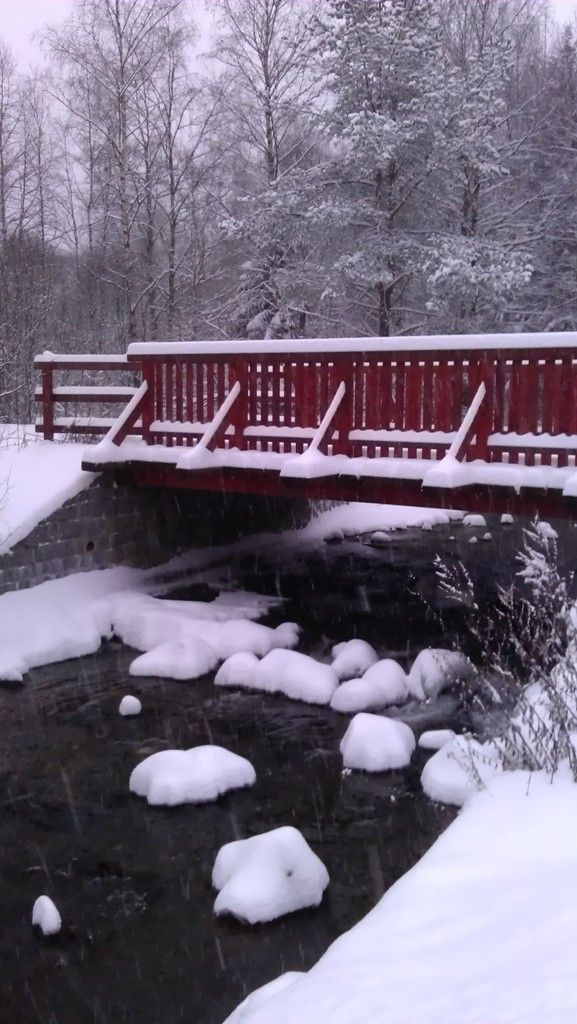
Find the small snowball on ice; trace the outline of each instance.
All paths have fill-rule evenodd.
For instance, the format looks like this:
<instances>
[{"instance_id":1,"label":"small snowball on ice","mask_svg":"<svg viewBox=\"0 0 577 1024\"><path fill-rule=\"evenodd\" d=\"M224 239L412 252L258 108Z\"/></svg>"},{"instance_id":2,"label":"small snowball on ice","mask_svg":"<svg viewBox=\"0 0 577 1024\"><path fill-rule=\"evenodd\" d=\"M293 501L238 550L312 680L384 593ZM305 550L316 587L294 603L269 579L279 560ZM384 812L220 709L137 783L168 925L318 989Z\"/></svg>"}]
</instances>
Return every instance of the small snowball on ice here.
<instances>
[{"instance_id":1,"label":"small snowball on ice","mask_svg":"<svg viewBox=\"0 0 577 1024\"><path fill-rule=\"evenodd\" d=\"M361 679L353 679L343 682L334 693L330 703L333 710L346 713L382 708L392 705L404 703L408 695L407 677L400 665L392 659L379 660L369 668Z\"/></svg>"},{"instance_id":2,"label":"small snowball on ice","mask_svg":"<svg viewBox=\"0 0 577 1024\"><path fill-rule=\"evenodd\" d=\"M490 541L493 539L491 533L487 531L487 532L483 534L482 539L484 541Z\"/></svg>"},{"instance_id":3,"label":"small snowball on ice","mask_svg":"<svg viewBox=\"0 0 577 1024\"><path fill-rule=\"evenodd\" d=\"M415 746L415 738L412 729L402 722L384 717L360 712L353 718L340 744L340 749L343 756L343 766L355 769L376 772L406 767L410 762Z\"/></svg>"},{"instance_id":4,"label":"small snowball on ice","mask_svg":"<svg viewBox=\"0 0 577 1024\"><path fill-rule=\"evenodd\" d=\"M192 636L165 643L141 655L131 663L129 671L132 676L151 676L183 680L191 680L201 677L215 668L220 659L212 646L198 637Z\"/></svg>"},{"instance_id":5,"label":"small snowball on ice","mask_svg":"<svg viewBox=\"0 0 577 1024\"><path fill-rule=\"evenodd\" d=\"M267 922L306 907L317 907L329 882L329 875L323 863L312 850L300 832L295 827L285 826L250 838L229 843L220 849L215 862L212 878L213 886L219 891L214 908L216 915L229 914L250 924Z\"/></svg>"},{"instance_id":6,"label":"small snowball on ice","mask_svg":"<svg viewBox=\"0 0 577 1024\"><path fill-rule=\"evenodd\" d=\"M136 716L141 713L142 707L141 701L136 697L132 695L125 695L121 700L118 711L120 715L125 717Z\"/></svg>"},{"instance_id":7,"label":"small snowball on ice","mask_svg":"<svg viewBox=\"0 0 577 1024\"><path fill-rule=\"evenodd\" d=\"M32 914L32 924L39 927L45 936L57 934L61 929L61 916L56 906L50 897L43 895L38 897L34 904Z\"/></svg>"},{"instance_id":8,"label":"small snowball on ice","mask_svg":"<svg viewBox=\"0 0 577 1024\"><path fill-rule=\"evenodd\" d=\"M472 544L477 544L478 542L478 538L475 536L474 536L469 539L469 543Z\"/></svg>"},{"instance_id":9,"label":"small snowball on ice","mask_svg":"<svg viewBox=\"0 0 577 1024\"><path fill-rule=\"evenodd\" d=\"M512 525L514 522L514 517L509 513L503 513L501 517L500 521L502 525Z\"/></svg>"},{"instance_id":10,"label":"small snowball on ice","mask_svg":"<svg viewBox=\"0 0 577 1024\"><path fill-rule=\"evenodd\" d=\"M441 729L437 730L431 730L423 732L418 741L418 747L431 750L439 750L447 743L454 739L456 733L451 729Z\"/></svg>"},{"instance_id":11,"label":"small snowball on ice","mask_svg":"<svg viewBox=\"0 0 577 1024\"><path fill-rule=\"evenodd\" d=\"M328 704L338 684L338 678L332 668L304 654L289 650L275 649L254 665L252 675L250 663L245 661L240 668L235 664L231 667L227 660L215 679L216 684L224 686L238 686L271 693L281 693L292 699L314 704Z\"/></svg>"},{"instance_id":12,"label":"small snowball on ice","mask_svg":"<svg viewBox=\"0 0 577 1024\"><path fill-rule=\"evenodd\" d=\"M419 700L437 697L440 692L458 682L470 679L474 672L474 667L468 658L461 653L443 649L427 648L418 654L412 666L407 678L408 687L411 694Z\"/></svg>"},{"instance_id":13,"label":"small snowball on ice","mask_svg":"<svg viewBox=\"0 0 577 1024\"><path fill-rule=\"evenodd\" d=\"M185 750L165 750L151 755L138 764L130 775L129 790L139 796L146 797L150 805L163 805L172 806L184 803L199 803L213 801L229 790L253 785L256 780L256 773L249 761L230 751L215 745L204 745Z\"/></svg>"},{"instance_id":14,"label":"small snowball on ice","mask_svg":"<svg viewBox=\"0 0 577 1024\"><path fill-rule=\"evenodd\" d=\"M468 797L475 792L499 770L499 765L494 747L489 743L482 745L472 738L456 735L453 740L446 744L433 755L425 766L421 775L421 783L424 791L433 801L462 807Z\"/></svg>"},{"instance_id":15,"label":"small snowball on ice","mask_svg":"<svg viewBox=\"0 0 577 1024\"><path fill-rule=\"evenodd\" d=\"M464 526L481 528L486 527L486 521L484 516L480 514L468 514L463 518L462 522Z\"/></svg>"},{"instance_id":16,"label":"small snowball on ice","mask_svg":"<svg viewBox=\"0 0 577 1024\"><path fill-rule=\"evenodd\" d=\"M354 639L335 645L332 649L333 662L332 667L340 680L351 679L361 677L378 659L378 655L372 646L362 639Z\"/></svg>"}]
</instances>

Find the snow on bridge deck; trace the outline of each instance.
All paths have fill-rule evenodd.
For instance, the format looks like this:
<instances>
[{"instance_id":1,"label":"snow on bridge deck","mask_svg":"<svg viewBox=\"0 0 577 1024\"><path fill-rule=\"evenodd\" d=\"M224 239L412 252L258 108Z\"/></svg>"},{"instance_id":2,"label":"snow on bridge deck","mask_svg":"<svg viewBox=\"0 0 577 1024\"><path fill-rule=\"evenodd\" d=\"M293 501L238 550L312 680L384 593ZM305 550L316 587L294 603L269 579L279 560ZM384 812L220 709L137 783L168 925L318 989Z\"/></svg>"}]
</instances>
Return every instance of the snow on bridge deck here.
<instances>
[{"instance_id":1,"label":"snow on bridge deck","mask_svg":"<svg viewBox=\"0 0 577 1024\"><path fill-rule=\"evenodd\" d=\"M103 441L85 451L84 467L91 470L114 466L142 484L312 497L505 510L552 515L572 514L577 490L577 332L543 334L440 336L272 341L222 341L132 344L125 358L116 357L114 368L137 373L142 381L118 419L54 416L66 399L86 404L94 400L95 385L54 386L53 374L114 367L105 357L64 357L47 354L37 360L43 375L41 430L47 435L66 429L105 434ZM103 386L103 402L120 400L120 389Z\"/></svg>"}]
</instances>

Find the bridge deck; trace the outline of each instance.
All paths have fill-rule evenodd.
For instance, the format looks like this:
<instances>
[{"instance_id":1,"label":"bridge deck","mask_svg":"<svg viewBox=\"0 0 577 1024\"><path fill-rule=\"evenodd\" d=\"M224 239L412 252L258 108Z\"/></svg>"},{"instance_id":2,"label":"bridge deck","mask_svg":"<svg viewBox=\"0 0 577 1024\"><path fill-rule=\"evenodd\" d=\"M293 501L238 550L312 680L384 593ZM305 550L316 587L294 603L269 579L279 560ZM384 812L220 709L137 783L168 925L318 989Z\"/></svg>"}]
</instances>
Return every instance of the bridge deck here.
<instances>
[{"instance_id":1,"label":"bridge deck","mask_svg":"<svg viewBox=\"0 0 577 1024\"><path fill-rule=\"evenodd\" d=\"M496 335L386 339L328 339L279 342L235 342L141 343L130 347L126 357L64 357L47 354L36 360L44 376L40 395L44 415L38 427L48 438L59 432L105 434L102 441L86 450L85 469L112 468L139 483L320 498L373 500L549 515L573 515L577 505L577 333L534 335ZM104 406L130 399L120 416L92 416L95 398ZM94 385L97 372L121 371L122 385ZM54 384L54 374L82 374L81 383ZM76 415L61 416L63 406L74 401Z\"/></svg>"}]
</instances>

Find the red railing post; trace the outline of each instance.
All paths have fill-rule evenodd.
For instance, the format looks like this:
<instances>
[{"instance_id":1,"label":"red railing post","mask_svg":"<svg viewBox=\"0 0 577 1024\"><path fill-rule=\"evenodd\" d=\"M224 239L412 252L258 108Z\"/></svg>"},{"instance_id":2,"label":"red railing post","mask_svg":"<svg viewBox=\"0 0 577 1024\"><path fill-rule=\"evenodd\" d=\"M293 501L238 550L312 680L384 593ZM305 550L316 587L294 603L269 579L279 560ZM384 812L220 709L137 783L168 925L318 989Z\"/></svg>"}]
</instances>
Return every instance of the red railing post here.
<instances>
[{"instance_id":1,"label":"red railing post","mask_svg":"<svg viewBox=\"0 0 577 1024\"><path fill-rule=\"evenodd\" d=\"M346 390L334 419L334 428L338 433L338 437L332 441L333 450L334 454L351 454L350 448L349 435L353 425L353 372L354 364L350 355L348 359L339 359L334 362L332 391L336 391L340 383L344 383ZM328 367L324 367L327 372Z\"/></svg>"},{"instance_id":2,"label":"red railing post","mask_svg":"<svg viewBox=\"0 0 577 1024\"><path fill-rule=\"evenodd\" d=\"M229 382L231 389L237 381L240 386L240 392L230 411L230 422L233 428L233 446L241 450L246 447L244 434L244 430L248 423L248 362L246 357L232 357L229 367ZM265 400L261 394L261 403Z\"/></svg>"},{"instance_id":3,"label":"red railing post","mask_svg":"<svg viewBox=\"0 0 577 1024\"><path fill-rule=\"evenodd\" d=\"M494 358L486 352L481 352L477 361L470 366L470 382L473 386L472 395L482 383L486 386L486 395L477 415L475 423L475 437L474 454L476 458L487 461L489 453L488 440L493 428L495 392L494 379Z\"/></svg>"},{"instance_id":4,"label":"red railing post","mask_svg":"<svg viewBox=\"0 0 577 1024\"><path fill-rule=\"evenodd\" d=\"M54 398L53 375L53 369L51 365L47 366L42 367L42 401L43 419L42 432L45 440L53 440L54 436Z\"/></svg>"},{"instance_id":5,"label":"red railing post","mask_svg":"<svg viewBox=\"0 0 577 1024\"><path fill-rule=\"evenodd\" d=\"M143 360L142 364L142 380L147 382L148 388L142 407L142 438L148 446L151 442L151 425L154 419L155 399L155 392L154 388L155 380L155 375L154 364L152 360Z\"/></svg>"}]
</instances>

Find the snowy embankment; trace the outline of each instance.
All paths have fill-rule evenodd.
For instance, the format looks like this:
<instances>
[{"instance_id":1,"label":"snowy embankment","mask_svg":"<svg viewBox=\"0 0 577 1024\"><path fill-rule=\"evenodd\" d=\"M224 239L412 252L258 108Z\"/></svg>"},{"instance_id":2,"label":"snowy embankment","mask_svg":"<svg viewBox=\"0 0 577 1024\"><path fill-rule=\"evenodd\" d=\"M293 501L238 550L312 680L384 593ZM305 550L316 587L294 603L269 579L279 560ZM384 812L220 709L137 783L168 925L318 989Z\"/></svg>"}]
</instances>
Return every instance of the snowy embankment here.
<instances>
[{"instance_id":1,"label":"snowy embankment","mask_svg":"<svg viewBox=\"0 0 577 1024\"><path fill-rule=\"evenodd\" d=\"M95 475L81 470L81 458L85 447L83 444L46 442L34 436L33 429L0 424L0 555L5 553L26 537L41 521L52 514L67 501L89 485L95 479Z\"/></svg>"},{"instance_id":2,"label":"snowy embankment","mask_svg":"<svg viewBox=\"0 0 577 1024\"><path fill-rule=\"evenodd\" d=\"M559 776L552 785L545 776L518 772L499 775L484 792L476 795L420 862L390 889L371 913L334 943L309 973L289 975L252 995L228 1018L228 1024L312 1024L327 1020L334 1024L559 1024L573 1024L577 1017L577 904L572 900L577 852L577 786Z\"/></svg>"}]
</instances>

